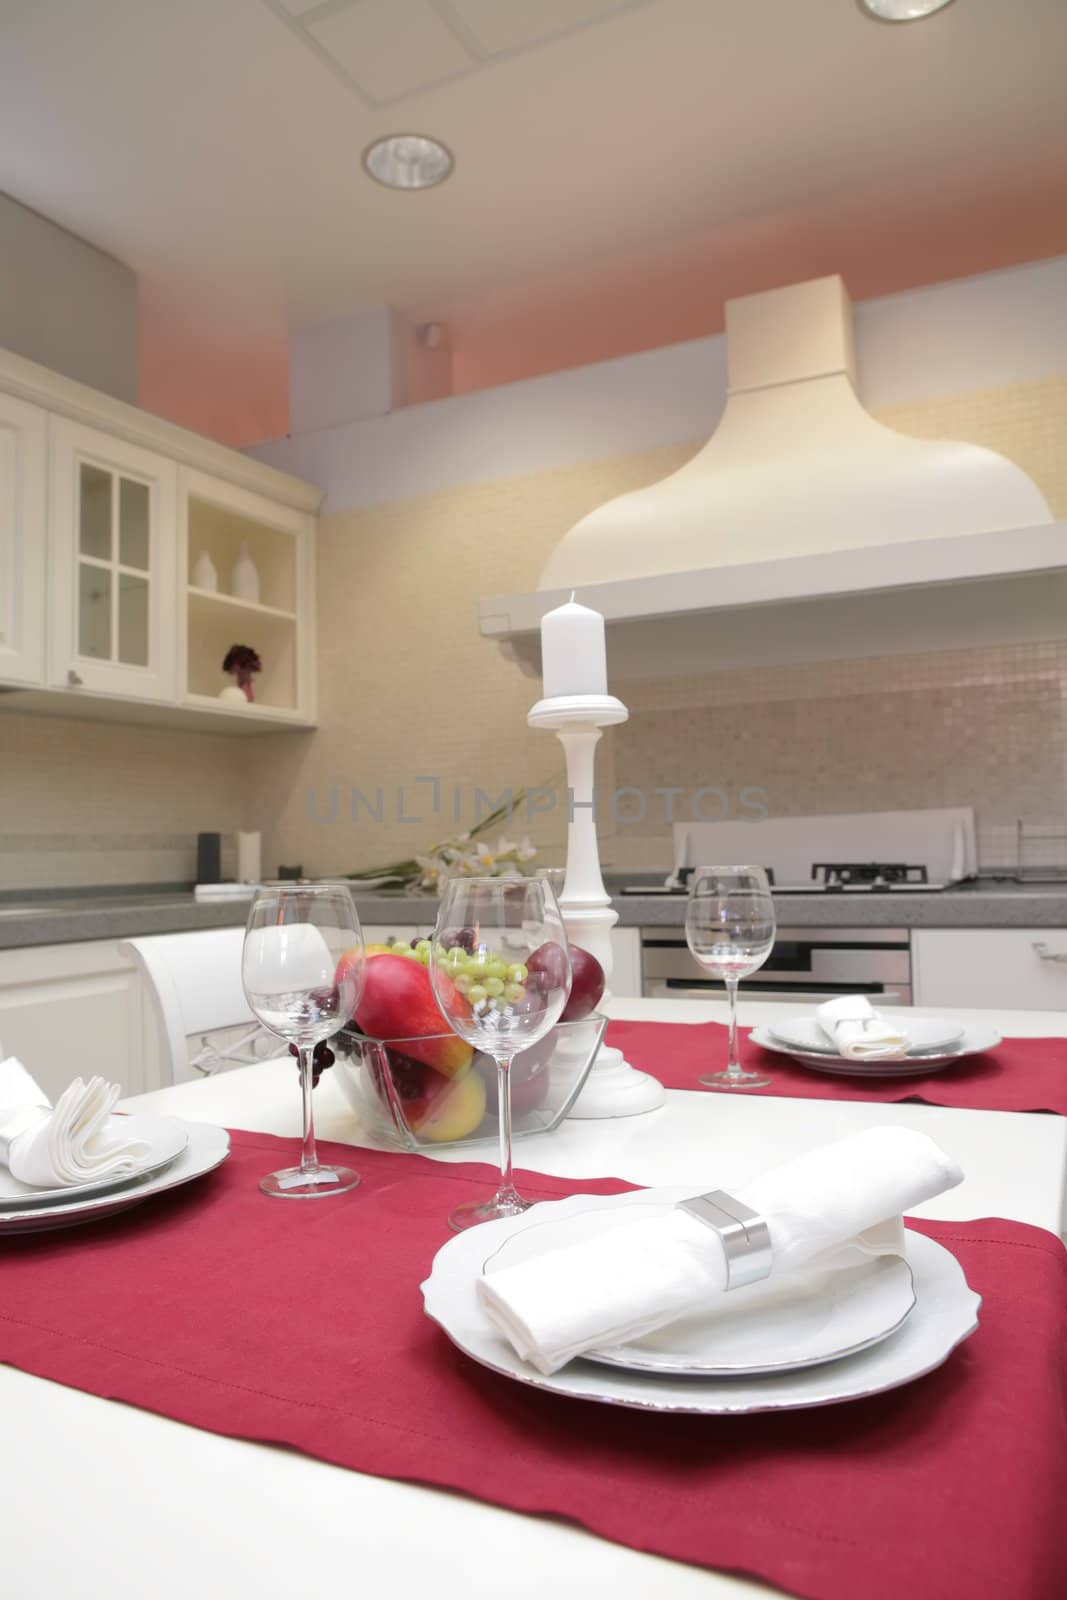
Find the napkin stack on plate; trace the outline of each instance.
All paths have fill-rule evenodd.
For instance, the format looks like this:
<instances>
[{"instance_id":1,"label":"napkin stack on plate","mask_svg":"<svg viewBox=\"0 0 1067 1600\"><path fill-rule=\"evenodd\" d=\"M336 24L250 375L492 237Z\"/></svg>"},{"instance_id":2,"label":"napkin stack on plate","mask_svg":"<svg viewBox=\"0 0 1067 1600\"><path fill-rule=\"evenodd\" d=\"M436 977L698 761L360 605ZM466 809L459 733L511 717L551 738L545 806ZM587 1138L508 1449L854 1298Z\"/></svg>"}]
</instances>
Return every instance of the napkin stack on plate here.
<instances>
[{"instance_id":1,"label":"napkin stack on plate","mask_svg":"<svg viewBox=\"0 0 1067 1600\"><path fill-rule=\"evenodd\" d=\"M907 1055L909 1040L891 1021L874 1009L864 995L852 995L832 1000L819 1006L815 1014L818 1025L843 1058L860 1061L903 1059Z\"/></svg>"},{"instance_id":2,"label":"napkin stack on plate","mask_svg":"<svg viewBox=\"0 0 1067 1600\"><path fill-rule=\"evenodd\" d=\"M586 1350L629 1342L707 1306L726 1291L727 1265L722 1242L713 1228L675 1207L655 1218L613 1228L579 1244L560 1248L479 1279L478 1296L489 1318L520 1355L548 1376ZM853 1265L867 1255L903 1252L902 1212L960 1183L964 1174L928 1135L904 1127L886 1126L867 1130L801 1156L733 1192L734 1197L764 1217L770 1233L774 1275L817 1264L820 1270Z\"/></svg>"},{"instance_id":3,"label":"napkin stack on plate","mask_svg":"<svg viewBox=\"0 0 1067 1600\"><path fill-rule=\"evenodd\" d=\"M122 1091L97 1076L85 1083L77 1077L63 1093L54 1107L23 1065L13 1056L0 1062L0 1165L7 1166L14 1178L33 1187L56 1189L107 1178L133 1176L149 1149L146 1141L127 1137L120 1118L112 1118L112 1110Z\"/></svg>"}]
</instances>

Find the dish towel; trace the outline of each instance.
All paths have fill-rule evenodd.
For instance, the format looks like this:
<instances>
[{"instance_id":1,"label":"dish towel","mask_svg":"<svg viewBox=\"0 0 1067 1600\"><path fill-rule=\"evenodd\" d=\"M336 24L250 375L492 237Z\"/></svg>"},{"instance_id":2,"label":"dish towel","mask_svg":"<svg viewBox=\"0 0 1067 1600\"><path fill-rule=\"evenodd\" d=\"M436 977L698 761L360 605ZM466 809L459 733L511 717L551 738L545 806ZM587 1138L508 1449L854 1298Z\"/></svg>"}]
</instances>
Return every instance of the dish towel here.
<instances>
[{"instance_id":1,"label":"dish towel","mask_svg":"<svg viewBox=\"0 0 1067 1600\"><path fill-rule=\"evenodd\" d=\"M864 995L854 995L834 999L819 1006L815 1014L818 1025L843 1058L861 1061L902 1059L908 1054L909 1039L883 1015L874 1009Z\"/></svg>"},{"instance_id":2,"label":"dish towel","mask_svg":"<svg viewBox=\"0 0 1067 1600\"><path fill-rule=\"evenodd\" d=\"M726 1291L727 1265L721 1239L713 1229L676 1207L656 1218L611 1228L579 1244L554 1250L478 1279L477 1292L486 1315L523 1358L548 1376L586 1350L626 1343L700 1309ZM735 1198L761 1215L767 1223L772 1245L772 1274L794 1271L816 1261L822 1270L856 1264L863 1256L904 1251L902 1212L960 1183L964 1174L927 1134L903 1127L880 1126L806 1153L733 1192Z\"/></svg>"},{"instance_id":3,"label":"dish towel","mask_svg":"<svg viewBox=\"0 0 1067 1600\"><path fill-rule=\"evenodd\" d=\"M39 1188L62 1188L95 1180L134 1174L150 1149L146 1141L126 1136L122 1119L111 1117L121 1089L97 1076L86 1082L77 1077L62 1094L54 1108L26 1068L13 1056L0 1061L0 1161L18 1181Z\"/></svg>"}]
</instances>

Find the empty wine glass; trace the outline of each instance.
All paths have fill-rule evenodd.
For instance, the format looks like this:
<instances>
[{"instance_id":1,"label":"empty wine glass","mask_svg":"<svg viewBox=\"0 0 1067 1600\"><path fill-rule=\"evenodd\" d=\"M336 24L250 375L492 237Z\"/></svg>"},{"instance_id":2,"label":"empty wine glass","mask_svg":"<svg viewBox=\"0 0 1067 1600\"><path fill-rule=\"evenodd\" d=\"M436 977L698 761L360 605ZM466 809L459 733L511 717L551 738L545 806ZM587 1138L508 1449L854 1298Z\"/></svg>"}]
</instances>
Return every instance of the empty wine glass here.
<instances>
[{"instance_id":1,"label":"empty wine glass","mask_svg":"<svg viewBox=\"0 0 1067 1600\"><path fill-rule=\"evenodd\" d=\"M353 1015L361 995L364 975L363 940L355 904L348 884L288 882L262 885L250 907L243 949L242 974L246 997L253 1013L273 1034L297 1046L303 1111L303 1138L299 1166L274 1172L261 1180L260 1188L269 1195L288 1198L317 1198L350 1190L360 1182L358 1173L348 1167L319 1164L316 1151L312 1103L314 1047L337 1033Z\"/></svg>"},{"instance_id":2,"label":"empty wine glass","mask_svg":"<svg viewBox=\"0 0 1067 1600\"><path fill-rule=\"evenodd\" d=\"M728 1061L727 1068L700 1076L699 1083L717 1089L749 1089L767 1086L772 1080L762 1073L740 1067L737 1048L736 1011L738 982L761 968L773 949L776 927L773 900L766 875L762 868L747 866L698 867L693 873L686 910L686 939L693 957L708 974L726 983L730 1007Z\"/></svg>"},{"instance_id":3,"label":"empty wine glass","mask_svg":"<svg viewBox=\"0 0 1067 1600\"><path fill-rule=\"evenodd\" d=\"M571 964L569 946L556 899L544 882L523 878L474 878L449 880L443 889L430 956L429 971L437 1003L454 1032L497 1062L500 1184L491 1200L460 1205L449 1216L450 1225L458 1231L481 1222L517 1215L529 1207L515 1190L512 1173L511 1099L510 1066L515 1055L543 1038L558 1021L571 991Z\"/></svg>"}]
</instances>

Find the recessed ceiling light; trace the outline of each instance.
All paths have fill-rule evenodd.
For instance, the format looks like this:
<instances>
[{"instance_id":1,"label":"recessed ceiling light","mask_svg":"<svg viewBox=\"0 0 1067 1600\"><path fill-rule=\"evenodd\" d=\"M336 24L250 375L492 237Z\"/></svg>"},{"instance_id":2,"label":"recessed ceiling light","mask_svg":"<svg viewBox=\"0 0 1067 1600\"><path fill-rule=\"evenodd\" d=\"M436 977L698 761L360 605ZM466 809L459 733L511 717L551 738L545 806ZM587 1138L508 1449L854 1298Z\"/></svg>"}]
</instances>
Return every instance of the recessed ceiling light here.
<instances>
[{"instance_id":1,"label":"recessed ceiling light","mask_svg":"<svg viewBox=\"0 0 1067 1600\"><path fill-rule=\"evenodd\" d=\"M857 0L862 10L876 20L893 23L903 23L922 19L935 13L950 4L952 0Z\"/></svg>"},{"instance_id":2,"label":"recessed ceiling light","mask_svg":"<svg viewBox=\"0 0 1067 1600\"><path fill-rule=\"evenodd\" d=\"M440 184L451 174L455 161L448 148L433 138L415 134L394 134L377 140L366 148L362 157L364 167L371 177L383 185L400 190L417 190L430 188Z\"/></svg>"}]
</instances>

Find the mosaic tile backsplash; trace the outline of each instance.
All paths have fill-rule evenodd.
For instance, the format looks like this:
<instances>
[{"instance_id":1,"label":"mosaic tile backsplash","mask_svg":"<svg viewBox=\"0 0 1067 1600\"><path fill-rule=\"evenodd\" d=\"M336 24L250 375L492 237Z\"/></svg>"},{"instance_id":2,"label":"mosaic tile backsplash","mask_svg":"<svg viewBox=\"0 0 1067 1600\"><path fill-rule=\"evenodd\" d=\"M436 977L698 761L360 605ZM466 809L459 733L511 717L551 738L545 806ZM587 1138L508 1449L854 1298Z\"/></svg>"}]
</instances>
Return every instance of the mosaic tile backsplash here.
<instances>
[{"instance_id":1,"label":"mosaic tile backsplash","mask_svg":"<svg viewBox=\"0 0 1067 1600\"><path fill-rule=\"evenodd\" d=\"M972 805L976 810L980 866L993 870L1016 865L1017 822L1067 828L1067 641L1027 645L796 666L627 685L620 690L631 708L631 720L612 734L611 783L650 792L666 775L685 792L670 801L679 820L692 816L694 802L707 820L716 820L728 805L732 817L751 813L757 802L777 816ZM616 822L606 854L617 868L657 868L671 861L671 835L666 795L650 802L645 821Z\"/></svg>"}]
</instances>

